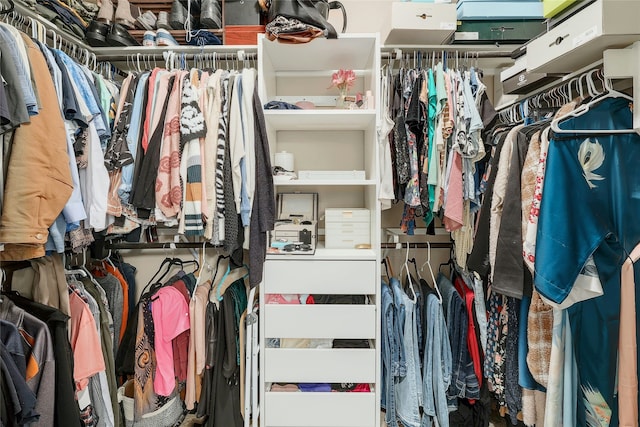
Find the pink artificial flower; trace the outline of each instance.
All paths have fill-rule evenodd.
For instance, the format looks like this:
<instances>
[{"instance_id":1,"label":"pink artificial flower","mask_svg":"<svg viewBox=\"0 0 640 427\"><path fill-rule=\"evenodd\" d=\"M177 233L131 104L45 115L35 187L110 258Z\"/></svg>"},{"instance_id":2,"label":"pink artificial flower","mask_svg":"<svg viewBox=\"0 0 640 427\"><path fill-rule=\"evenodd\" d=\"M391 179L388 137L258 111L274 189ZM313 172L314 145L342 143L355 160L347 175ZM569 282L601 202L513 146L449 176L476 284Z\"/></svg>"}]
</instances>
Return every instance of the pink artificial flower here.
<instances>
[{"instance_id":1,"label":"pink artificial flower","mask_svg":"<svg viewBox=\"0 0 640 427\"><path fill-rule=\"evenodd\" d=\"M348 90L354 85L356 78L355 72L352 70L347 70L341 69L336 72L332 74L332 80L331 84L329 88L336 87L341 91Z\"/></svg>"}]
</instances>

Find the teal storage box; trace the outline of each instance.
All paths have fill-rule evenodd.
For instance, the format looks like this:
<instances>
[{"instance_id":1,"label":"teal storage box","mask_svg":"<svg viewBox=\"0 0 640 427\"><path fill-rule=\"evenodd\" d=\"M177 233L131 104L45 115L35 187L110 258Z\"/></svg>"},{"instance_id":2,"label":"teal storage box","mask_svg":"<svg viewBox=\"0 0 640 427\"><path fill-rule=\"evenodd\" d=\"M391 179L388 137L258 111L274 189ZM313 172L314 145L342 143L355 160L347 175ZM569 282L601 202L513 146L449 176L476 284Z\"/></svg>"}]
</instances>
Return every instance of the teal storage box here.
<instances>
[{"instance_id":1,"label":"teal storage box","mask_svg":"<svg viewBox=\"0 0 640 427\"><path fill-rule=\"evenodd\" d=\"M484 2L474 1L471 2L465 1L457 3L457 19L462 20L504 20L527 19L543 19L543 6L541 2L519 1L482 1Z\"/></svg>"},{"instance_id":2,"label":"teal storage box","mask_svg":"<svg viewBox=\"0 0 640 427\"><path fill-rule=\"evenodd\" d=\"M534 38L546 30L546 26L543 20L502 20L498 21L472 20L467 20L463 21L458 21L457 29L454 35L453 43L457 44L489 43L519 44L524 43Z\"/></svg>"}]
</instances>

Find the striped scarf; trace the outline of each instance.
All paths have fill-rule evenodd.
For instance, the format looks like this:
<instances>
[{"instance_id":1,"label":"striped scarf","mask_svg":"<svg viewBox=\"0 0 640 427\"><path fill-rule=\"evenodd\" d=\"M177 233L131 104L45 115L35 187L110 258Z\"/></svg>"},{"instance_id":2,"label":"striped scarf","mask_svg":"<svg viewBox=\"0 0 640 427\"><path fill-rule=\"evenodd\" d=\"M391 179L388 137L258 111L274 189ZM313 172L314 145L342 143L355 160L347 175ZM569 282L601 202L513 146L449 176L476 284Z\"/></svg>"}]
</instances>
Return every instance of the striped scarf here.
<instances>
[{"instance_id":1,"label":"striped scarf","mask_svg":"<svg viewBox=\"0 0 640 427\"><path fill-rule=\"evenodd\" d=\"M182 157L181 162L181 168L182 176L186 175L186 179L184 191L183 222L184 234L188 236L204 236L204 227L201 208L202 202L202 163L199 139L206 136L207 129L202 112L198 104L199 96L198 89L192 85L189 75L184 77L183 84L182 106L180 120Z\"/></svg>"}]
</instances>

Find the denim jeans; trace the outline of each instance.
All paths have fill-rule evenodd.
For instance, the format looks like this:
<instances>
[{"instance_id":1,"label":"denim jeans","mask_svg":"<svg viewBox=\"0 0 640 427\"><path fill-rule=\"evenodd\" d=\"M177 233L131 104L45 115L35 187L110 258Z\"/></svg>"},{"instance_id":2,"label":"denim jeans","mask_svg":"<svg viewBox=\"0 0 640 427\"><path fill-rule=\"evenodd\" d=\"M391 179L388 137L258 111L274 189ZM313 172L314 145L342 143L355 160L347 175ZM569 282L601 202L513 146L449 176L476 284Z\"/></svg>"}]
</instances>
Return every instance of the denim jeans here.
<instances>
[{"instance_id":1,"label":"denim jeans","mask_svg":"<svg viewBox=\"0 0 640 427\"><path fill-rule=\"evenodd\" d=\"M405 294L398 279L392 277L390 284L393 296L395 317L394 328L398 353L398 376L402 378L406 376L407 369L406 366L406 356L404 348L402 344L404 342L404 338L405 308L403 297Z\"/></svg>"},{"instance_id":2,"label":"denim jeans","mask_svg":"<svg viewBox=\"0 0 640 427\"><path fill-rule=\"evenodd\" d=\"M480 395L479 383L475 373L467 342L467 316L464 302L449 279L440 273L437 279L438 285L443 297L443 310L445 311L447 328L451 348L452 360L452 374L451 383L447 395L452 408L456 407L456 398L479 399Z\"/></svg>"},{"instance_id":3,"label":"denim jeans","mask_svg":"<svg viewBox=\"0 0 640 427\"><path fill-rule=\"evenodd\" d=\"M434 294L428 294L427 299L426 331L427 339L425 353L423 382L424 410L421 427L429 427L434 416L436 417L439 425L445 427L449 427L449 414L447 398L447 390L451 382L452 362L452 349L449 342L448 334L441 303Z\"/></svg>"},{"instance_id":4,"label":"denim jeans","mask_svg":"<svg viewBox=\"0 0 640 427\"><path fill-rule=\"evenodd\" d=\"M394 392L395 378L399 370L398 353L396 349L394 320L395 320L393 296L390 286L382 281L381 302L382 309L381 316L381 359L381 407L386 410L385 419L387 425L394 425L396 421L395 393Z\"/></svg>"},{"instance_id":5,"label":"denim jeans","mask_svg":"<svg viewBox=\"0 0 640 427\"><path fill-rule=\"evenodd\" d=\"M396 396L397 416L405 427L420 427L421 418L419 408L422 404L422 380L419 361L418 344L416 325L416 313L419 308L404 291L401 296L405 312L405 320L404 325L399 325L403 328L404 334L404 338L401 344L407 357L406 360L406 376L395 386Z\"/></svg>"}]
</instances>

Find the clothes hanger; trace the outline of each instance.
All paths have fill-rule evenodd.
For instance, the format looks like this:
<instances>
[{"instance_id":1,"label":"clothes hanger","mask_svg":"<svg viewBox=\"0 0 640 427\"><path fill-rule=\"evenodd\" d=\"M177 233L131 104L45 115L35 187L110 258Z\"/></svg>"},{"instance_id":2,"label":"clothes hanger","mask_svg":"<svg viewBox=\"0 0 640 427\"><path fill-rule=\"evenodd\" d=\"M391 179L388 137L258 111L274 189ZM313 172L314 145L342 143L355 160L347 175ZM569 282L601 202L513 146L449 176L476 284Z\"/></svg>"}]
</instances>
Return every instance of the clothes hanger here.
<instances>
[{"instance_id":1,"label":"clothes hanger","mask_svg":"<svg viewBox=\"0 0 640 427\"><path fill-rule=\"evenodd\" d=\"M196 287L201 284L206 282L205 276L211 276L211 273L214 271L212 266L209 263L206 257L206 246L207 242L205 240L202 247L202 260L200 268L197 277L196 283Z\"/></svg>"},{"instance_id":2,"label":"clothes hanger","mask_svg":"<svg viewBox=\"0 0 640 427\"><path fill-rule=\"evenodd\" d=\"M411 244L407 243L407 248L405 257L405 261L401 269L399 278L401 279L403 270L406 270L407 274L407 280L411 293L410 297L413 302L416 303L417 301L417 295L415 291L409 270L408 264L409 262L409 257L410 245Z\"/></svg>"},{"instance_id":3,"label":"clothes hanger","mask_svg":"<svg viewBox=\"0 0 640 427\"><path fill-rule=\"evenodd\" d=\"M3 0L2 2L2 6L3 6L0 10L0 14L4 15L10 13L14 10L15 6L14 1L12 0Z\"/></svg>"},{"instance_id":4,"label":"clothes hanger","mask_svg":"<svg viewBox=\"0 0 640 427\"><path fill-rule=\"evenodd\" d=\"M425 265L428 267L431 279L432 279L433 286L437 294L438 299L440 304L442 304L443 299L438 286L432 267L430 263L431 259L431 247L429 242L427 240L427 260L423 264L421 268L421 270L423 269Z\"/></svg>"},{"instance_id":5,"label":"clothes hanger","mask_svg":"<svg viewBox=\"0 0 640 427\"><path fill-rule=\"evenodd\" d=\"M239 280L242 280L248 277L249 273L249 269L247 265L243 263L243 266L233 269L232 270L230 262L227 266L227 270L216 287L216 301L222 301L224 292L230 285Z\"/></svg>"},{"instance_id":6,"label":"clothes hanger","mask_svg":"<svg viewBox=\"0 0 640 427\"><path fill-rule=\"evenodd\" d=\"M591 108L595 106L605 99L616 98L625 99L633 103L633 98L626 94L613 89L610 80L605 78L604 81L604 87L605 91L603 95L594 98L590 101L580 106L571 112L561 118L555 119L551 122L551 130L557 134L580 134L601 135L622 134L635 133L637 132L634 128L624 129L561 129L560 124L567 119L581 116L589 112Z\"/></svg>"}]
</instances>

